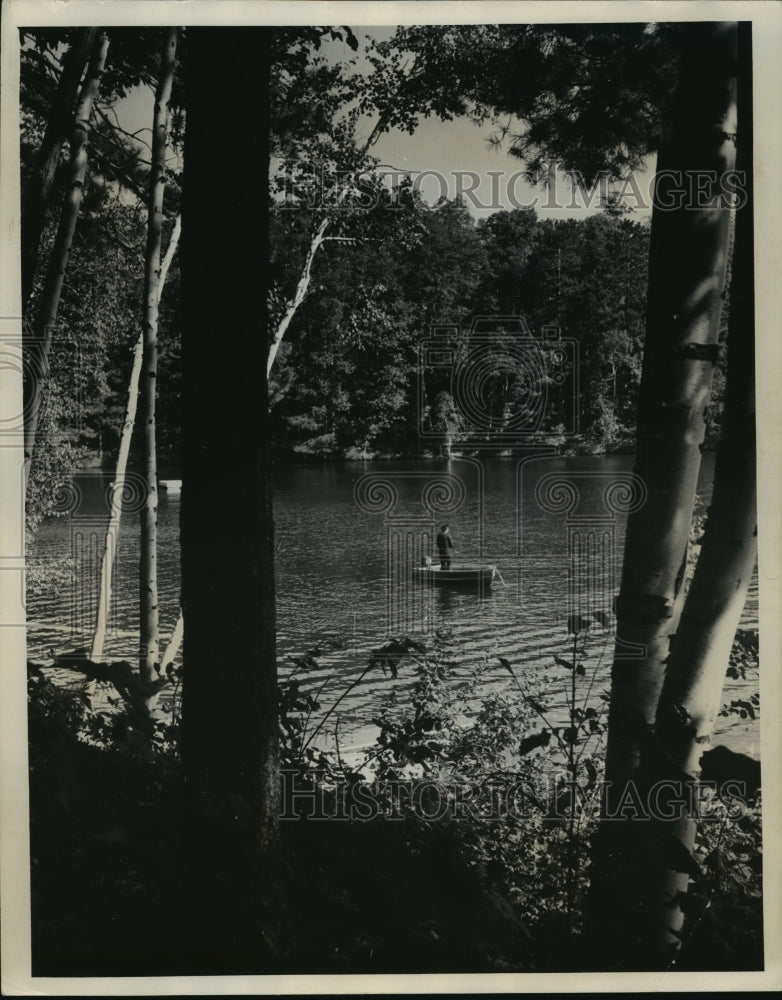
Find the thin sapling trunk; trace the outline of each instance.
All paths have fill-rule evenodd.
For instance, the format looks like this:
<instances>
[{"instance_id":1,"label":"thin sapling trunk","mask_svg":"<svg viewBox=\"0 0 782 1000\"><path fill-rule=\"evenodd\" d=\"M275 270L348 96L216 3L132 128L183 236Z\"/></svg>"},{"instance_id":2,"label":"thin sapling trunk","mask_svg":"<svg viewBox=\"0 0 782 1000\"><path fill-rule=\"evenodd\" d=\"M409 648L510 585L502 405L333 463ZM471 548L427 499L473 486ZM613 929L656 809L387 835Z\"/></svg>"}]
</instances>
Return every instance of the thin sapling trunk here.
<instances>
[{"instance_id":1,"label":"thin sapling trunk","mask_svg":"<svg viewBox=\"0 0 782 1000\"><path fill-rule=\"evenodd\" d=\"M166 158L168 115L175 65L178 29L173 27L166 29L155 101L148 217L148 229L145 262L144 301L144 351L140 413L146 497L141 513L140 600L140 640L139 661L141 676L149 682L155 679L159 662L159 619L157 573L157 516L158 498L155 415L158 353L158 322L161 272L161 240L166 172Z\"/></svg>"}]
</instances>

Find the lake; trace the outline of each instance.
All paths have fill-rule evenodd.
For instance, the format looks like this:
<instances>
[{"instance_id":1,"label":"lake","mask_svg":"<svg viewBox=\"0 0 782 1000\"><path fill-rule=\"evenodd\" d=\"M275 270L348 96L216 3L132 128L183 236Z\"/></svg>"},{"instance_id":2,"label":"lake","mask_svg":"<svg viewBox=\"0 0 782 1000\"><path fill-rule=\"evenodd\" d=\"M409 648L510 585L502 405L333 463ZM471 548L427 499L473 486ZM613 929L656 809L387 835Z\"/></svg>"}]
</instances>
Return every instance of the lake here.
<instances>
[{"instance_id":1,"label":"lake","mask_svg":"<svg viewBox=\"0 0 782 1000\"><path fill-rule=\"evenodd\" d=\"M609 612L618 586L627 507L634 502L630 456L552 458L530 455L523 461L493 457L401 462L352 462L276 467L274 474L278 655L280 675L289 675L294 659L311 652L317 664L296 673L305 690L318 691L324 713L366 666L372 651L397 634L430 637L435 629L453 630L453 686L463 684L480 668L483 692L513 684L497 657L508 659L518 675L531 683L547 674L546 695L553 717L560 718L564 705L564 671L552 670L554 655L567 656L572 642L567 633L568 613ZM33 659L90 644L109 477L86 473L75 480L76 498L68 497L68 514L42 524L29 562L40 582L28 595L29 653ZM132 510L123 515L106 654L133 660L137 654L138 515ZM391 695L404 707L413 678L412 666L402 663L396 679L374 669L340 704L340 741L344 752L372 741L377 731L371 720ZM485 594L469 589L428 587L413 580L412 570L431 549L434 531L446 520L451 526L456 562L482 561L497 565L500 576ZM159 516L159 579L162 640L165 646L179 609L178 495L161 493ZM757 724L734 717L719 718L714 741L757 755ZM610 627L595 627L587 669L597 664L596 691L607 688L613 635ZM757 582L753 579L741 626L757 627ZM714 459L705 457L698 495L709 497ZM724 700L749 689L732 681ZM334 713L322 734L326 742L333 736Z\"/></svg>"}]
</instances>

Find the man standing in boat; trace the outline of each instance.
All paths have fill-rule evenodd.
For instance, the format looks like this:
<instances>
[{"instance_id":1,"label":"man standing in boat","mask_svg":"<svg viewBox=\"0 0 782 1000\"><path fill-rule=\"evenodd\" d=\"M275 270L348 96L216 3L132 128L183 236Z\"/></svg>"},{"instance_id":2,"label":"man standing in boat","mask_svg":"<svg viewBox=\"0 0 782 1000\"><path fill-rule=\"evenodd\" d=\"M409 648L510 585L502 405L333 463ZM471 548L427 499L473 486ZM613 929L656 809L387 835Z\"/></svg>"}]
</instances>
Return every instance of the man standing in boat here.
<instances>
[{"instance_id":1,"label":"man standing in boat","mask_svg":"<svg viewBox=\"0 0 782 1000\"><path fill-rule=\"evenodd\" d=\"M445 524L441 526L436 538L436 543L440 560L440 569L445 570L450 569L451 561L451 556L454 547L453 542L449 533L449 525Z\"/></svg>"}]
</instances>

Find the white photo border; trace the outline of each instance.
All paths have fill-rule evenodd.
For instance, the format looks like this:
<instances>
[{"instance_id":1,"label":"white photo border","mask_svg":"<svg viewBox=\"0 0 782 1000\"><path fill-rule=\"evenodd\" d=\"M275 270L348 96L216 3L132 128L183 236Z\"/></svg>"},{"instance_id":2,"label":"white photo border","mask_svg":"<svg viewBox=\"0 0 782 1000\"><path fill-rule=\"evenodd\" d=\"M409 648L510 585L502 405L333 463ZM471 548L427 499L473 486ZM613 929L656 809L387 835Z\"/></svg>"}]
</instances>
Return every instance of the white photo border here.
<instances>
[{"instance_id":1,"label":"white photo border","mask_svg":"<svg viewBox=\"0 0 782 1000\"><path fill-rule=\"evenodd\" d=\"M643 2L576 0L490 0L486 2L345 2L244 0L117 0L110 4L93 0L8 0L3 4L0 95L0 347L21 337L19 141L19 26L220 25L349 24L355 26L448 23L577 22L748 20L753 21L754 84L758 490L761 737L764 797L763 804L765 971L726 973L558 973L287 976L42 978L31 975L27 730L24 606L23 460L21 439L0 439L0 905L2 909L2 990L5 995L219 995L399 993L695 991L776 990L782 988L782 743L782 551L782 447L782 337L780 333L782 249L782 204L777 183L782 151L778 96L782 93L782 2L765 0L647 0ZM22 386L19 372L0 358L0 423L21 410Z\"/></svg>"}]
</instances>

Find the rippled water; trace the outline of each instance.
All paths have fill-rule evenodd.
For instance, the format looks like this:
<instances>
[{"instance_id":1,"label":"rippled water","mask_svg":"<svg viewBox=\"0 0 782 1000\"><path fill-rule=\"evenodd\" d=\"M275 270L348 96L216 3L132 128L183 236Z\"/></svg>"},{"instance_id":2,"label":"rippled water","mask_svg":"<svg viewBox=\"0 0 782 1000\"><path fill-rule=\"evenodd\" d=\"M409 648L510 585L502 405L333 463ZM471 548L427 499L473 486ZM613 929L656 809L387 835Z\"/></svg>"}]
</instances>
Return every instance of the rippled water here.
<instances>
[{"instance_id":1,"label":"rippled water","mask_svg":"<svg viewBox=\"0 0 782 1000\"><path fill-rule=\"evenodd\" d=\"M496 657L505 657L526 680L551 671L553 654L568 655L566 618L572 603L567 584L577 541L588 528L599 541L585 576L583 562L575 594L585 595L582 611L607 610L618 585L625 516L610 508L622 505L621 490L606 506L606 486L628 481L630 456L531 459L520 466L515 460L337 463L275 469L275 498L278 659L281 676L293 670L293 659L311 651L318 665L297 674L306 689L319 690L324 712L366 666L371 651L399 633L430 635L435 628L453 628L456 641L453 686L462 683L482 664L489 689L512 683ZM81 505L67 516L49 521L42 527L30 561L44 573L59 560L72 559L59 584L28 596L30 655L40 656L90 643L106 479L79 477ZM412 580L412 569L430 548L433 531L447 519L456 546L455 561L485 561L497 565L502 578L489 591L423 586ZM131 511L124 516L107 653L132 659L136 656L138 516ZM340 704L342 747L365 742L373 738L372 717L393 691L404 706L413 671L402 665L397 679L372 671ZM159 519L159 569L161 624L164 643L173 628L179 609L178 521L179 497L162 495ZM718 720L717 738L739 750L757 751L757 727L734 717ZM607 686L611 648L610 634L597 633L590 642L596 654L606 646L595 689ZM757 625L757 581L753 581L742 625ZM561 682L546 692L554 715L564 707ZM699 491L703 498L710 491L712 462L705 461ZM331 734L336 712L323 732Z\"/></svg>"}]
</instances>

